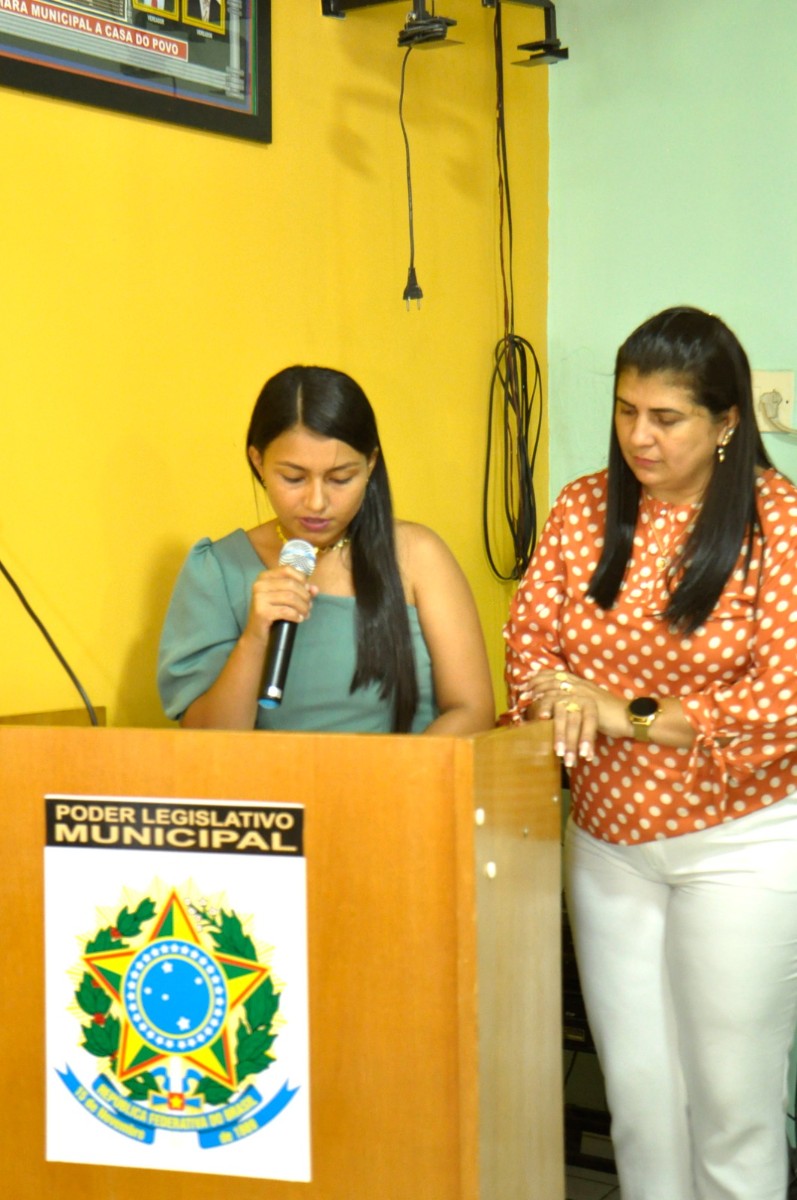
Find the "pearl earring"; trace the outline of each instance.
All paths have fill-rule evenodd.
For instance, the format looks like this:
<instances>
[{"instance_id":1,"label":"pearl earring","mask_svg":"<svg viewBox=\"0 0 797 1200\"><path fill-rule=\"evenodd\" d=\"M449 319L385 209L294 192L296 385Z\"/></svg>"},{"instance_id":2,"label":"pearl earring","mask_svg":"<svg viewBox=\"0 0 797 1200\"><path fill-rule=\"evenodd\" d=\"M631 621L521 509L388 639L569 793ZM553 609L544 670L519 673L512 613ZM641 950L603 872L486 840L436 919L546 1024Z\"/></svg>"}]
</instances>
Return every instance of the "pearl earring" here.
<instances>
[{"instance_id":1,"label":"pearl earring","mask_svg":"<svg viewBox=\"0 0 797 1200\"><path fill-rule=\"evenodd\" d=\"M726 448L730 442L735 429L731 428L726 430L724 435L717 447L717 453L718 461L721 463L725 462Z\"/></svg>"}]
</instances>

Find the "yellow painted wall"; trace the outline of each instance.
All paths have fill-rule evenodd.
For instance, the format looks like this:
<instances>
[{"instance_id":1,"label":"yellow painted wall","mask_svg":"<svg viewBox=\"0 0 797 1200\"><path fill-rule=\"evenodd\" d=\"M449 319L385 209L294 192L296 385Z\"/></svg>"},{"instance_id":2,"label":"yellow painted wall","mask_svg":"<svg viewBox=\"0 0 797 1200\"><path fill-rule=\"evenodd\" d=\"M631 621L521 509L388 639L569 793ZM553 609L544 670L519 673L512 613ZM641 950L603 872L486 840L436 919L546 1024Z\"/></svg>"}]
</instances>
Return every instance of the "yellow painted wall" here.
<instances>
[{"instance_id":1,"label":"yellow painted wall","mask_svg":"<svg viewBox=\"0 0 797 1200\"><path fill-rule=\"evenodd\" d=\"M115 725L164 725L153 677L159 629L175 575L191 542L259 520L242 444L251 406L266 376L294 361L314 362L346 369L362 383L376 407L399 514L434 526L450 543L473 584L487 636L500 695L501 627L510 593L488 571L481 536L481 498L488 390L494 345L501 332L494 121L493 14L474 0L449 0L443 7L463 44L411 52L404 105L412 152L417 269L425 300L408 314L401 299L408 266L407 197L398 98L402 54L395 42L408 5L392 4L357 11L340 21L322 17L320 0L273 0L273 143L254 144L0 88L0 306L3 336L0 357L0 553L91 696ZM547 69L506 69L515 247L516 327L544 355L547 278ZM4 580L0 579L0 713L79 706L76 691ZM506 58L519 58L514 46L539 35L538 14L520 4L504 11ZM536 492L547 497L547 471L541 470Z\"/></svg>"}]
</instances>

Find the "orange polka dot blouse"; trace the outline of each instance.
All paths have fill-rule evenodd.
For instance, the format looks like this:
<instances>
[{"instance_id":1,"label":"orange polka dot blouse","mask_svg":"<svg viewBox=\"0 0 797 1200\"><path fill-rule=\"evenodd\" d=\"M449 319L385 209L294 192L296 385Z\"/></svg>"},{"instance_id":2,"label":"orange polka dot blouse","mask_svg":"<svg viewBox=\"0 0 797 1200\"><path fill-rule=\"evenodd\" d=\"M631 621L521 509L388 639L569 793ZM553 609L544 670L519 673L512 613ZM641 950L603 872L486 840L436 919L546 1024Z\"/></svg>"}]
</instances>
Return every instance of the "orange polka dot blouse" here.
<instances>
[{"instance_id":1,"label":"orange polka dot blouse","mask_svg":"<svg viewBox=\"0 0 797 1200\"><path fill-rule=\"evenodd\" d=\"M649 499L640 511L629 568L613 609L604 611L585 595L602 547L607 485L606 471L583 477L567 486L556 501L530 565L514 597L505 631L510 721L524 719L520 694L538 669L561 667L629 699L643 695L679 697L697 736L691 748L673 749L634 740L598 735L594 760L580 760L569 770L574 821L587 832L610 843L631 844L693 832L754 811L778 801L797 787L797 488L771 468L758 477L757 496L765 549L758 542L746 576L742 555L711 617L689 637L672 631L659 615L668 600L662 550L671 551L684 541L696 510Z\"/></svg>"}]
</instances>

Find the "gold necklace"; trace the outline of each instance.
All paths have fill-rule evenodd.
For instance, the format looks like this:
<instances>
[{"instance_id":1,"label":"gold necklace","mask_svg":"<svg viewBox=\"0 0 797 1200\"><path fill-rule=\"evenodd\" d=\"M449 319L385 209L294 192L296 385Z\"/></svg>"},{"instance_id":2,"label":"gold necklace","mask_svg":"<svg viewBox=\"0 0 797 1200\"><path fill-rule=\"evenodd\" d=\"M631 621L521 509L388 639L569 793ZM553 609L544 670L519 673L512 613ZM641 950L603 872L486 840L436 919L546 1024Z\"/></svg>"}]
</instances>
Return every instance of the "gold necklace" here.
<instances>
[{"instance_id":1,"label":"gold necklace","mask_svg":"<svg viewBox=\"0 0 797 1200\"><path fill-rule=\"evenodd\" d=\"M653 515L649 506L647 494L643 492L642 497L643 506L648 519L648 524L658 550L659 554L655 562L658 571L672 570L673 548L671 544L675 535L672 533L664 546L659 538L655 523L656 519ZM694 528L701 505L697 504L695 514L685 530L683 537L679 540L686 541Z\"/></svg>"},{"instance_id":2,"label":"gold necklace","mask_svg":"<svg viewBox=\"0 0 797 1200\"><path fill-rule=\"evenodd\" d=\"M342 549L350 543L351 539L348 533L333 544L323 547L314 547L315 552L317 557L338 549ZM279 522L276 523L276 531L281 542L285 544L288 540L287 536Z\"/></svg>"}]
</instances>

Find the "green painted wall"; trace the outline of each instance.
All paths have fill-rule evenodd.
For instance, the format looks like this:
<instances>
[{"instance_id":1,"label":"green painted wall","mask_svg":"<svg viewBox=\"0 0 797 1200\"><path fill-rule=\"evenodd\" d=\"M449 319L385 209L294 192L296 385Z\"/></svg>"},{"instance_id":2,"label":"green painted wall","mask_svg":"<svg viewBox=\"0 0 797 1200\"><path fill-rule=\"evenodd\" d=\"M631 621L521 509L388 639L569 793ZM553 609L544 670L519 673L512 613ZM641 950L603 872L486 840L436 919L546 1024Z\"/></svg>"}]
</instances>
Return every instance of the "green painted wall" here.
<instances>
[{"instance_id":1,"label":"green painted wall","mask_svg":"<svg viewBox=\"0 0 797 1200\"><path fill-rule=\"evenodd\" d=\"M643 318L669 305L689 302L717 313L735 329L756 369L797 369L797 38L797 3L787 0L557 0L558 33L570 49L570 60L550 71L550 280L549 284L550 462L553 495L571 477L606 463L613 361L617 346ZM766 445L777 465L797 480L797 436L766 434Z\"/></svg>"}]
</instances>

